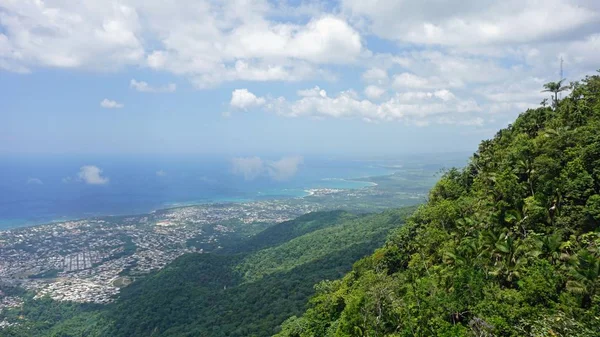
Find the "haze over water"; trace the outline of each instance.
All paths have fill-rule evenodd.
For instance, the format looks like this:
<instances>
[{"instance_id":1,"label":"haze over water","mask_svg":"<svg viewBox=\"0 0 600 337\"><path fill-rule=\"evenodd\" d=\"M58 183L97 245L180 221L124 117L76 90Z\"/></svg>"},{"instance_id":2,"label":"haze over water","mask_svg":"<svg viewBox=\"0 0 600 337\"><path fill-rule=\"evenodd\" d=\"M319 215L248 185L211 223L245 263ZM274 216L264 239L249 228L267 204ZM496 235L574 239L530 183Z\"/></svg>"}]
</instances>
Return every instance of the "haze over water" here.
<instances>
[{"instance_id":1,"label":"haze over water","mask_svg":"<svg viewBox=\"0 0 600 337\"><path fill-rule=\"evenodd\" d=\"M156 209L182 205L215 202L234 202L306 196L306 188L360 188L371 184L343 179L389 174L394 171L383 166L384 162L360 161L347 159L301 158L295 167L289 168L288 176L273 177L267 168L258 171L254 168L240 168L236 171L231 158L209 157L157 156L108 156L96 157L75 156L12 157L0 158L0 229L38 224L56 221L104 215L116 215L146 213ZM86 177L81 175L83 166L93 166L103 171L91 173L91 180L85 181ZM249 169L249 177L239 170Z\"/></svg>"}]
</instances>

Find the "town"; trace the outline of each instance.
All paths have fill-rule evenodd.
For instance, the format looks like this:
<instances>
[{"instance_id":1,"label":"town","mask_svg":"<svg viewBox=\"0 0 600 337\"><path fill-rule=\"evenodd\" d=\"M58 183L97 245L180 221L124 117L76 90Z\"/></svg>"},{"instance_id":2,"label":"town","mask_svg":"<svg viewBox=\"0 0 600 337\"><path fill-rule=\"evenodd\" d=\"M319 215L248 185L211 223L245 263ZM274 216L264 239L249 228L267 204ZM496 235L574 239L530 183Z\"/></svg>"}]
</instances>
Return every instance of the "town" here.
<instances>
[{"instance_id":1,"label":"town","mask_svg":"<svg viewBox=\"0 0 600 337\"><path fill-rule=\"evenodd\" d=\"M254 203L192 206L158 211L150 214L138 216L96 218L43 225L0 232L0 279L4 283L16 285L36 293L36 297L48 296L56 300L65 301L106 303L111 301L122 286L129 284L135 278L161 268L182 254L206 252L207 247L221 248L219 243L226 238L241 234L251 234L251 224L261 224L256 228L262 228L271 224L288 220L319 209L318 204L292 205L276 201L263 201Z\"/></svg>"},{"instance_id":2,"label":"town","mask_svg":"<svg viewBox=\"0 0 600 337\"><path fill-rule=\"evenodd\" d=\"M318 188L306 190L306 196L296 198L263 200L243 203L221 203L187 206L157 210L147 214L123 216L108 216L46 224L0 231L0 290L5 286L23 291L34 299L47 298L58 301L104 304L114 301L118 296L121 288L148 274L159 270L183 254L198 254L214 252L232 245L273 225L314 211L340 209L356 212L373 212L400 205L417 204L425 198L426 189L408 192L394 186L395 182L402 182L401 177L388 176L374 179L372 186L355 189ZM10 296L0 293L0 312L22 306L24 298L18 295ZM0 329L14 323L1 321Z\"/></svg>"}]
</instances>

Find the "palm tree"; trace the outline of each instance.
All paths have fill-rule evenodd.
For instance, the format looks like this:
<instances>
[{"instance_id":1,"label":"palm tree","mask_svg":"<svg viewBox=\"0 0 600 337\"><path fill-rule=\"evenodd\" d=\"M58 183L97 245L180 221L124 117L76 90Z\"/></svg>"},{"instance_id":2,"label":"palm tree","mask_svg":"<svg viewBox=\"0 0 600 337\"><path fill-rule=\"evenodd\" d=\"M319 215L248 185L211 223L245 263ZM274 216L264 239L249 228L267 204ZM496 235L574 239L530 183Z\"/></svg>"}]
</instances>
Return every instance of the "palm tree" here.
<instances>
[{"instance_id":1,"label":"palm tree","mask_svg":"<svg viewBox=\"0 0 600 337\"><path fill-rule=\"evenodd\" d=\"M561 81L555 82L550 82L543 85L544 88L546 89L541 92L550 92L554 94L553 99L555 109L558 105L558 94L563 91L569 89L569 86L564 86L562 82L566 80L564 79L559 80Z\"/></svg>"},{"instance_id":2,"label":"palm tree","mask_svg":"<svg viewBox=\"0 0 600 337\"><path fill-rule=\"evenodd\" d=\"M535 195L533 183L533 176L535 172L535 171L532 160L529 158L525 158L527 159L521 159L517 161L517 173L525 174L527 179L527 181L531 194L531 195L535 197Z\"/></svg>"},{"instance_id":3,"label":"palm tree","mask_svg":"<svg viewBox=\"0 0 600 337\"><path fill-rule=\"evenodd\" d=\"M519 271L526 261L523 258L521 242L506 234L504 239L500 239L495 245L496 265L496 270L492 273L495 275L503 275L508 282L512 282L515 277L519 278Z\"/></svg>"},{"instance_id":4,"label":"palm tree","mask_svg":"<svg viewBox=\"0 0 600 337\"><path fill-rule=\"evenodd\" d=\"M562 253L561 249L563 233L558 231L548 235L544 235L540 238L537 241L539 249L541 249L543 255L547 257L552 264L555 264L561 259Z\"/></svg>"},{"instance_id":5,"label":"palm tree","mask_svg":"<svg viewBox=\"0 0 600 337\"><path fill-rule=\"evenodd\" d=\"M571 267L570 272L571 279L566 284L567 290L573 293L580 294L582 295L582 307L587 308L591 305L591 300L596 293L600 290L600 258L588 250L582 250L577 255L577 260L575 265Z\"/></svg>"},{"instance_id":6,"label":"palm tree","mask_svg":"<svg viewBox=\"0 0 600 337\"><path fill-rule=\"evenodd\" d=\"M508 232L500 235L500 236L494 245L492 256L495 261L494 265L495 269L490 273L495 276L501 277L501 282L507 285L509 285L519 278L523 269L524 269L531 257L532 258L536 258L542 253L534 247L528 247L522 240L513 238L513 236Z\"/></svg>"},{"instance_id":7,"label":"palm tree","mask_svg":"<svg viewBox=\"0 0 600 337\"><path fill-rule=\"evenodd\" d=\"M562 127L552 128L545 128L544 132L545 130L544 136L547 137L551 138L552 137L556 137L560 138L565 136L569 130L569 126L560 126Z\"/></svg>"}]
</instances>

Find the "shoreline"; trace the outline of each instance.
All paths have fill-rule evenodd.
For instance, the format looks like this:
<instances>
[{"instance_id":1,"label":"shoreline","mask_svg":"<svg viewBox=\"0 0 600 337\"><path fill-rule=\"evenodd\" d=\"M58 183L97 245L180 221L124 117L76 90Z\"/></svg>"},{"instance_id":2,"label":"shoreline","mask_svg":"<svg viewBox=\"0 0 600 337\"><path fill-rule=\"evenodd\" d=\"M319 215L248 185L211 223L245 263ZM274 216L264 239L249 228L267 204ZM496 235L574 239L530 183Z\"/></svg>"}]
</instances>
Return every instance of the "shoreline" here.
<instances>
[{"instance_id":1,"label":"shoreline","mask_svg":"<svg viewBox=\"0 0 600 337\"><path fill-rule=\"evenodd\" d=\"M0 227L0 234L11 231L44 226L55 225L62 223L96 219L120 217L128 217L141 216L163 211L190 207L207 206L222 206L236 204L247 204L264 201L272 201L292 199L302 199L308 197L314 196L314 193L308 193L309 190L329 189L327 187L317 187L313 188L307 188L303 190L304 195L300 196L291 196L287 197L277 196L271 199L267 198L263 200L255 199L249 199L242 201L238 198L230 198L230 202L226 199L218 200L217 199L204 202L197 201L193 201L188 204L182 205L168 205L168 203L163 203L164 207L155 208L147 212L116 214L95 215L84 217L76 217L46 221L39 223L31 223L23 225L9 225L6 228ZM352 178L323 178L322 181L343 181L348 182L369 184L370 185L357 187L335 188L342 190L348 190L368 188L373 188L379 185L377 183L358 179L373 178L371 177L361 177L356 179ZM372 177L382 177L380 175Z\"/></svg>"},{"instance_id":2,"label":"shoreline","mask_svg":"<svg viewBox=\"0 0 600 337\"><path fill-rule=\"evenodd\" d=\"M369 184L369 185L361 187L359 188L369 187L373 187L378 186L378 184L374 182L366 180L361 180L363 179L367 179L372 178L389 176L394 174L395 172L385 175L369 176L365 176L357 178L325 178L321 180L328 181L342 181L358 183Z\"/></svg>"}]
</instances>

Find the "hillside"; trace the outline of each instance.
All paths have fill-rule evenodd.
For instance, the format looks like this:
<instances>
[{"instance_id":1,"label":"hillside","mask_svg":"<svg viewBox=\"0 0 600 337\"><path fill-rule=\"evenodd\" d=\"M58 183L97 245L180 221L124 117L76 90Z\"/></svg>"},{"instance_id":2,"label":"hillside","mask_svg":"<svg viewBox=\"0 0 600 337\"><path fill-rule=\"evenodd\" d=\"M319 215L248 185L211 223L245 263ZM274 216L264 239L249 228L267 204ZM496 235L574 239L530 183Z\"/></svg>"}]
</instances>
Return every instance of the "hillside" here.
<instances>
[{"instance_id":1,"label":"hillside","mask_svg":"<svg viewBox=\"0 0 600 337\"><path fill-rule=\"evenodd\" d=\"M354 215L340 211L312 213L271 227L242 243L234 249L218 254L190 254L182 256L160 271L125 288L117 301L106 308L49 301L27 301L23 309L11 315L24 315L29 322L21 326L2 330L1 334L9 336L29 336L33 333L37 336L264 336L273 335L286 317L303 313L308 298L314 294L314 284L325 279L336 279L348 272L355 261L373 252L376 247L384 243L389 231L399 227L415 208L406 208L370 215Z\"/></svg>"},{"instance_id":2,"label":"hillside","mask_svg":"<svg viewBox=\"0 0 600 337\"><path fill-rule=\"evenodd\" d=\"M600 140L600 76L594 75L572 85L572 93L562 100L556 99L551 106L526 111L510 126L498 132L494 138L482 142L466 168L449 170L430 192L429 201L412 216L404 227L371 256L355 264L352 271L339 280L321 282L304 315L287 320L279 337L331 336L600 336ZM561 82L548 84L546 88L560 90Z\"/></svg>"}]
</instances>

